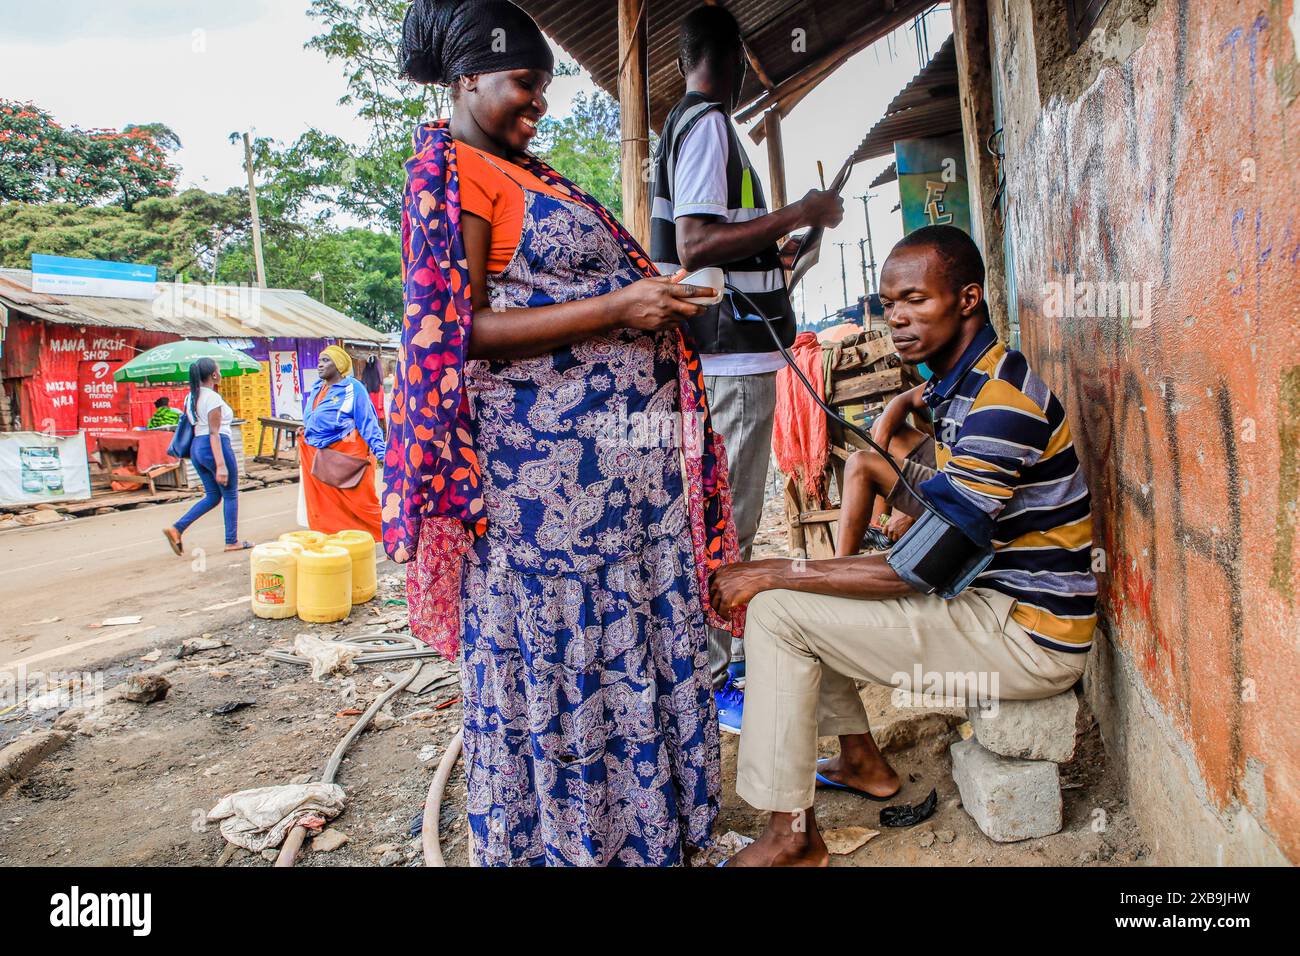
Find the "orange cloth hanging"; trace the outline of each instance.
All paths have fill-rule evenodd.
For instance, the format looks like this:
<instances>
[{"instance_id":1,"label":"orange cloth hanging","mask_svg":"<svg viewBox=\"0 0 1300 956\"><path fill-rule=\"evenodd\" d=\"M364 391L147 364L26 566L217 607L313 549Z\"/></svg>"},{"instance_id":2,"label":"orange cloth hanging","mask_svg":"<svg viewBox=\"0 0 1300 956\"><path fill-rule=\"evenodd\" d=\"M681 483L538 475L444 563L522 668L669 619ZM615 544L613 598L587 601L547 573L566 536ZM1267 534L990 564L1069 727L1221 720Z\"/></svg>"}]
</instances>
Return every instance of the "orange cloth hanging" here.
<instances>
[{"instance_id":1,"label":"orange cloth hanging","mask_svg":"<svg viewBox=\"0 0 1300 956\"><path fill-rule=\"evenodd\" d=\"M825 470L829 454L829 438L825 414L789 367L782 367L777 373L777 396L773 432L773 449L779 467L786 475L795 475L812 498L820 499L825 490ZM790 350L792 357L812 386L824 393L824 377L821 347L816 335L810 331L799 334Z\"/></svg>"}]
</instances>

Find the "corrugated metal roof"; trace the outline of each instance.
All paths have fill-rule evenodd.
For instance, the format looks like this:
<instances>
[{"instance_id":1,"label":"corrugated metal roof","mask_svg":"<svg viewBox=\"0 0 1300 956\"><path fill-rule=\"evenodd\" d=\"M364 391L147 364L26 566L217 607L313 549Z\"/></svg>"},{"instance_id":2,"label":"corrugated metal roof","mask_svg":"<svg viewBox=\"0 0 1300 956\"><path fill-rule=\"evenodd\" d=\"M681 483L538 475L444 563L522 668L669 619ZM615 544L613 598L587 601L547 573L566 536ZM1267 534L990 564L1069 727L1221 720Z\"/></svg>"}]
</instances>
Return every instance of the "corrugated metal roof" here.
<instances>
[{"instance_id":1,"label":"corrugated metal roof","mask_svg":"<svg viewBox=\"0 0 1300 956\"><path fill-rule=\"evenodd\" d=\"M894 26L911 18L911 5L897 0L730 0L724 4L738 20L746 43L774 84L779 84L819 61L868 27ZM516 0L517 4L529 12L548 35L589 72L601 88L617 98L618 50L618 0ZM700 0L647 0L648 71L651 125L658 131L666 115L684 93L684 82L676 65L678 30L681 19L700 4ZM747 71L740 101L742 106L760 97L766 89L752 68Z\"/></svg>"},{"instance_id":2,"label":"corrugated metal roof","mask_svg":"<svg viewBox=\"0 0 1300 956\"><path fill-rule=\"evenodd\" d=\"M55 295L33 292L30 270L0 269L0 303L19 313L53 323L138 329L176 334L188 338L337 338L383 343L385 334L358 322L297 290L159 283L152 301L82 296Z\"/></svg>"},{"instance_id":3,"label":"corrugated metal roof","mask_svg":"<svg viewBox=\"0 0 1300 956\"><path fill-rule=\"evenodd\" d=\"M891 154L896 140L942 135L961 131L962 125L958 86L958 78L954 39L950 36L926 65L891 102L884 115L871 129L853 155L854 163Z\"/></svg>"},{"instance_id":4,"label":"corrugated metal roof","mask_svg":"<svg viewBox=\"0 0 1300 956\"><path fill-rule=\"evenodd\" d=\"M897 161L890 163L887 167L872 180L868 188L873 189L887 183L896 181L898 177L897 172Z\"/></svg>"}]
</instances>

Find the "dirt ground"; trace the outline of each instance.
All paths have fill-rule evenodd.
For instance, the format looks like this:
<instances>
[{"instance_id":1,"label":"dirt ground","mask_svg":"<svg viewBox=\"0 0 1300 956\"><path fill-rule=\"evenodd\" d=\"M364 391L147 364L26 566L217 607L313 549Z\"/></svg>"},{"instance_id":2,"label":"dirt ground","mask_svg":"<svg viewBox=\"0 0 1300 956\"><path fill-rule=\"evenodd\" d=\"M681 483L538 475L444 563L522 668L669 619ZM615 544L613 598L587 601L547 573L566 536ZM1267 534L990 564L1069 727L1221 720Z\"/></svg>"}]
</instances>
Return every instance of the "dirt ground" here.
<instances>
[{"instance_id":1,"label":"dirt ground","mask_svg":"<svg viewBox=\"0 0 1300 956\"><path fill-rule=\"evenodd\" d=\"M359 712L409 663L361 666L353 677L313 682L306 667L273 661L262 654L273 645L287 649L306 626L297 621L259 621L244 608L230 608L208 632L226 644L178 659L175 639L98 664L109 687L146 668L169 667L170 692L152 705L115 701L77 722L65 715L63 725L78 724L70 741L39 764L26 780L0 798L0 863L15 865L214 865L226 843L206 814L224 794L248 788L314 779ZM854 853L833 857L832 865L1130 865L1143 862L1147 853L1093 727L1072 764L1063 767L1065 828L1054 836L1012 844L991 843L961 808L946 748L959 737L962 715L956 710L898 710L890 705L887 688L870 688L864 694L877 736L906 785L894 803L918 803L936 788L939 806L931 818L906 830L879 827L880 805L846 793L818 793L817 814L823 831L852 826L881 831ZM355 742L337 777L349 797L346 810L329 825L349 838L339 850L301 853L299 866L422 865L419 840L409 834L439 760L460 723L459 688L454 680L423 697L402 692L392 706L393 726L366 732ZM378 597L340 625L313 626L311 632L323 637L399 629L404 619L402 571L388 564ZM716 834L758 835L763 818L734 795L737 737L723 734L724 794ZM458 768L451 779L440 820L448 865L467 865L463 781ZM786 544L778 498L771 498L756 547L759 556L783 553ZM0 746L28 727L50 726L59 711L0 719ZM270 866L262 856L240 850L229 866ZM222 716L216 710L242 701L249 703ZM834 753L834 739L821 741L826 754Z\"/></svg>"}]
</instances>

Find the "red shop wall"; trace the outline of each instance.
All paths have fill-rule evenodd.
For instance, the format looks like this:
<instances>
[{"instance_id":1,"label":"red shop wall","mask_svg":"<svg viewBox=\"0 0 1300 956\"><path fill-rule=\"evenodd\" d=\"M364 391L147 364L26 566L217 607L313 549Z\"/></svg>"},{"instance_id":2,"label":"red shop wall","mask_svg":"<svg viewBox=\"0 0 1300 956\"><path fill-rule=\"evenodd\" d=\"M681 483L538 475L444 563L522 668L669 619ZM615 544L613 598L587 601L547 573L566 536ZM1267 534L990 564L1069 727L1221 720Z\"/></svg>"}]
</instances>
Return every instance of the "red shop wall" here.
<instances>
[{"instance_id":1,"label":"red shop wall","mask_svg":"<svg viewBox=\"0 0 1300 956\"><path fill-rule=\"evenodd\" d=\"M84 427L91 434L145 425L152 412L152 402L160 394L183 395L183 389L148 388L114 382L111 375L139 352L179 337L171 334L128 329L66 326L18 318L11 324L6 341L4 376L21 381L22 428L29 430L68 433ZM137 392L148 393L148 412L141 416Z\"/></svg>"}]
</instances>

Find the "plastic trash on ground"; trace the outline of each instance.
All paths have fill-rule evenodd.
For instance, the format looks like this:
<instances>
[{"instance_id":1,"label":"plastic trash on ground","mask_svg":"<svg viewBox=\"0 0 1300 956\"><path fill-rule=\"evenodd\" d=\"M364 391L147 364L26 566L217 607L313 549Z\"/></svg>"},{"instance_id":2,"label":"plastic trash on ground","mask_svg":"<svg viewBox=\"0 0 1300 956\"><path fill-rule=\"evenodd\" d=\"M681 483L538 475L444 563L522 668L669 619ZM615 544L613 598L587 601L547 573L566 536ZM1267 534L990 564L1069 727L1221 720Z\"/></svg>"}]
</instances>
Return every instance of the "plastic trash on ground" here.
<instances>
[{"instance_id":1,"label":"plastic trash on ground","mask_svg":"<svg viewBox=\"0 0 1300 956\"><path fill-rule=\"evenodd\" d=\"M313 680L319 682L329 675L346 675L355 671L354 659L366 649L362 646L324 640L308 634L299 634L294 641L294 651L297 656L305 658L311 662L311 675Z\"/></svg>"},{"instance_id":2,"label":"plastic trash on ground","mask_svg":"<svg viewBox=\"0 0 1300 956\"><path fill-rule=\"evenodd\" d=\"M294 825L312 816L328 820L338 816L346 806L345 790L337 784L309 783L256 788L225 795L207 815L208 822L220 821L221 834L228 842L255 852L279 846Z\"/></svg>"}]
</instances>

